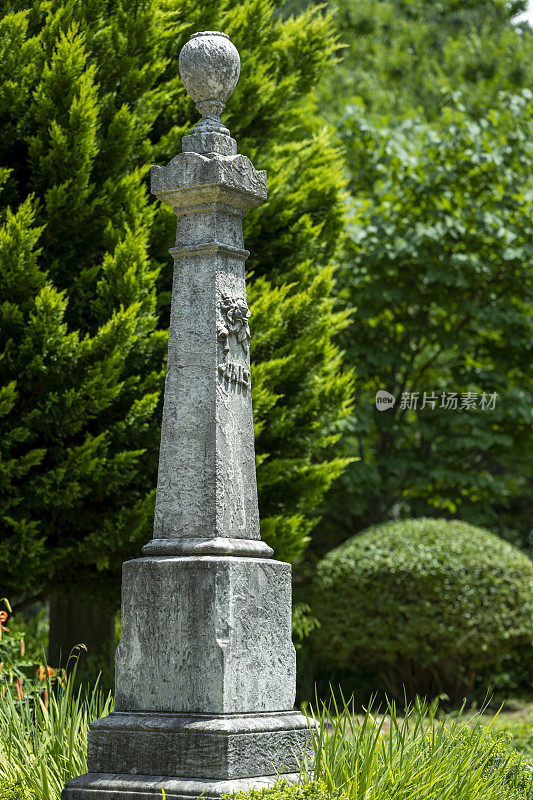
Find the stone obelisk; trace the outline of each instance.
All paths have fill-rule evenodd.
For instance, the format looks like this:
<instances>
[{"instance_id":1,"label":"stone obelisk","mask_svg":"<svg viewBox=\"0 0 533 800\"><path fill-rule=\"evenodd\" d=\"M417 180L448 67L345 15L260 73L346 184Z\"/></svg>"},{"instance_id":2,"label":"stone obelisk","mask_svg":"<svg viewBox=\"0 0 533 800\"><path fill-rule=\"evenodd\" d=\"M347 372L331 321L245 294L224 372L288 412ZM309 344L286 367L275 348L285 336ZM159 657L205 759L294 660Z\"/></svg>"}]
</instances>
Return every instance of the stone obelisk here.
<instances>
[{"instance_id":1,"label":"stone obelisk","mask_svg":"<svg viewBox=\"0 0 533 800\"><path fill-rule=\"evenodd\" d=\"M152 167L152 193L173 207L177 220L170 327L155 518L153 539L143 548L143 557L123 564L122 635L116 658L116 711L91 725L88 749L88 773L68 782L62 800L148 800L166 795L167 800L198 797L217 798L224 792L272 784L280 773L294 779L307 742L307 720L293 709L295 690L295 654L291 639L291 565L271 559L273 551L260 539L255 470L249 351L250 332L244 266L249 253L243 247L242 220L246 212L266 199L266 175L241 154L219 117L237 82L240 69L239 54L226 35L217 31L194 34L180 53L180 75L202 118L182 142L183 150L165 167Z\"/></svg>"}]
</instances>

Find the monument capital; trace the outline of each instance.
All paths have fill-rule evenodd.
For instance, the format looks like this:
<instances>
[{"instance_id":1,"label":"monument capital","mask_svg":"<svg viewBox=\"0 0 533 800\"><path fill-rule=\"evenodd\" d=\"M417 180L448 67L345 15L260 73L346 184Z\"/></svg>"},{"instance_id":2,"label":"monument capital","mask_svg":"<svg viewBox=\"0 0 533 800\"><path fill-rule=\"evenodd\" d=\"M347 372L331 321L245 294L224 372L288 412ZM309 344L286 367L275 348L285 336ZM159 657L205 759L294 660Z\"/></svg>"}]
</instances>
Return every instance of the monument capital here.
<instances>
[{"instance_id":1,"label":"monument capital","mask_svg":"<svg viewBox=\"0 0 533 800\"><path fill-rule=\"evenodd\" d=\"M165 167L153 166L151 170L152 192L163 202L173 207L176 212L184 207L209 203L224 203L244 211L261 203L267 198L266 172L255 170L250 160L244 155L222 153L217 150L204 153L188 150L178 154ZM221 146L220 140L226 138L218 134L191 134L185 138L189 147L195 143L201 147Z\"/></svg>"}]
</instances>

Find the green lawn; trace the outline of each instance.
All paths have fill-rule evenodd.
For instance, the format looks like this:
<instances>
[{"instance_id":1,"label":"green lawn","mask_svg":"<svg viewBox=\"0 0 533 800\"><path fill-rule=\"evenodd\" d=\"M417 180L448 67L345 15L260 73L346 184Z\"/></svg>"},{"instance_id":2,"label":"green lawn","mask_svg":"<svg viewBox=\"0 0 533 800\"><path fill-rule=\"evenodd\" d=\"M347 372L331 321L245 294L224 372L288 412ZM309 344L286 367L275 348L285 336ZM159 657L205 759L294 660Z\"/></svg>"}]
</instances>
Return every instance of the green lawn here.
<instances>
[{"instance_id":1,"label":"green lawn","mask_svg":"<svg viewBox=\"0 0 533 800\"><path fill-rule=\"evenodd\" d=\"M477 714L476 721L485 726L489 726L496 733L503 731L509 732L512 736L511 742L512 746L524 754L533 765L533 700L513 698L508 700L500 711L488 708ZM390 728L390 717L385 715L383 726L383 731L388 732ZM452 719L456 717L458 712L450 712L449 717Z\"/></svg>"}]
</instances>

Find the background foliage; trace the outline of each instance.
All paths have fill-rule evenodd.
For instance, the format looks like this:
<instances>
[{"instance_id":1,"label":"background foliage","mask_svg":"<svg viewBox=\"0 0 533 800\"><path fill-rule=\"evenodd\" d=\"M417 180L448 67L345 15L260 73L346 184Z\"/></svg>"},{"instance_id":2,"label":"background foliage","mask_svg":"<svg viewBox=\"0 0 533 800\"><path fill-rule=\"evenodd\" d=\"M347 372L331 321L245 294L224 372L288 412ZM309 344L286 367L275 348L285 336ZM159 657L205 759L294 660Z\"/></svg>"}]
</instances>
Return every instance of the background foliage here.
<instances>
[{"instance_id":1,"label":"background foliage","mask_svg":"<svg viewBox=\"0 0 533 800\"><path fill-rule=\"evenodd\" d=\"M531 176L533 129L531 92L501 97L499 106L478 122L465 113L451 109L442 112L439 129L411 119L387 128L368 123L363 109L353 109L342 133L353 172L350 182L353 198L348 242L340 283L347 300L357 306L353 325L344 338L348 359L357 365L356 403L345 440L349 454L360 456L337 486L325 544L392 516L445 514L483 525L527 548L532 527L528 510L533 474L532 450L528 445L533 401L531 365L533 333L533 287L531 270L533 243ZM380 388L395 395L396 405L388 411L377 411L373 399ZM404 393L417 393L417 407L400 402ZM451 391L457 398L456 410L444 408ZM470 392L475 406L461 410L462 399ZM496 392L493 409L488 402Z\"/></svg>"},{"instance_id":2,"label":"background foliage","mask_svg":"<svg viewBox=\"0 0 533 800\"><path fill-rule=\"evenodd\" d=\"M341 340L358 375L354 411L346 424L345 453L355 459L331 492L325 522L312 538L315 556L372 524L398 517L429 516L456 517L488 527L531 553L531 524L527 510L532 489L533 455L529 434L533 403L530 365L532 333L532 96L533 32L526 22L516 27L512 18L526 7L524 2L485 1L432 3L419 0L335 0L331 5L341 41L337 71L326 74L320 88L320 105L334 124L344 151L350 197L347 206L348 234L339 286L342 299L355 309L352 324ZM445 411L440 408L442 391L464 393L499 394L494 410ZM397 397L394 409L378 413L373 402L378 389L386 389ZM402 392L418 392L418 409L400 408ZM424 392L438 396L436 408L421 408Z\"/></svg>"},{"instance_id":3,"label":"background foliage","mask_svg":"<svg viewBox=\"0 0 533 800\"><path fill-rule=\"evenodd\" d=\"M344 47L341 52L342 62L332 91L333 80L328 76L324 85L324 100L337 118L355 95L362 98L368 111L373 114L385 114L395 118L419 113L427 121L438 121L444 107L461 103L475 117L484 117L487 109L498 105L498 95L501 90L512 92L529 87L533 76L531 31L527 23L513 26L513 19L527 8L527 0L447 0L435 3L430 0L332 0L331 4Z\"/></svg>"},{"instance_id":4,"label":"background foliage","mask_svg":"<svg viewBox=\"0 0 533 800\"><path fill-rule=\"evenodd\" d=\"M150 538L169 307L170 269L167 250L176 230L173 214L149 201L146 175L151 162L167 162L180 148L180 139L198 116L177 75L178 51L194 30L225 29L239 48L244 68L227 117L241 150L270 173L269 203L247 221L247 243L252 252L253 376L260 500L264 535L282 558L294 559L304 550L324 491L347 463L333 448L350 401L351 375L342 371L335 335L347 325L347 311L337 309L333 295L335 254L342 229L342 161L317 113L309 90L329 61L336 42L329 17L311 10L295 21L275 18L269 1L187 3L181 0L107 3L49 0L36 5L17 0L1 5L0 158L2 177L0 246L2 250L0 339L2 487L0 577L3 592L18 600L74 585L117 599L120 564Z\"/></svg>"},{"instance_id":5,"label":"background foliage","mask_svg":"<svg viewBox=\"0 0 533 800\"><path fill-rule=\"evenodd\" d=\"M243 153L269 172L269 201L245 220L252 319L253 394L262 533L280 557L295 561L302 638L315 627L315 616L306 610L314 566L332 547L373 525L393 519L423 516L458 518L487 527L527 551L531 546L530 500L533 474L531 354L532 110L533 31L512 21L526 0L332 0L329 9L299 0L275 7L269 0L164 0L0 2L0 226L0 468L1 510L0 586L18 604L62 590L65 604L73 588L100 612L100 630L113 635L112 614L103 625L104 608L117 605L120 565L150 537L170 295L169 247L176 224L170 210L149 200L147 165L170 160L197 115L177 75L178 52L193 30L225 29L239 48L244 69L225 118ZM495 408L446 411L439 407L442 392L497 394ZM373 396L383 387L398 398L391 411L377 412ZM498 668L526 676L527 667L518 649ZM418 408L401 408L403 392L419 392ZM435 408L421 408L424 392L436 395ZM318 648L324 625L313 634ZM350 403L356 367L355 404Z\"/></svg>"}]
</instances>

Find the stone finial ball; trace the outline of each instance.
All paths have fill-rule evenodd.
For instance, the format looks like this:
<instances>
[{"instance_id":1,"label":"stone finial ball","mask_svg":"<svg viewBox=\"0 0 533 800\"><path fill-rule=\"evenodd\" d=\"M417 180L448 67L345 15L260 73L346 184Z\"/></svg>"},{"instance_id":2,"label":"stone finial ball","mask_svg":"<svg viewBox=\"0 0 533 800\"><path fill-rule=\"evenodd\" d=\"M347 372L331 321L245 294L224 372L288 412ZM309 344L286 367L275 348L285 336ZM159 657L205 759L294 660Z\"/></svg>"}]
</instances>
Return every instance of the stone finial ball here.
<instances>
[{"instance_id":1,"label":"stone finial ball","mask_svg":"<svg viewBox=\"0 0 533 800\"><path fill-rule=\"evenodd\" d=\"M239 53L226 34L216 31L206 31L193 34L190 39L181 50L179 58L179 70L181 78L187 92L195 103L214 101L224 104L230 96L238 81L240 73L240 60Z\"/></svg>"}]
</instances>

